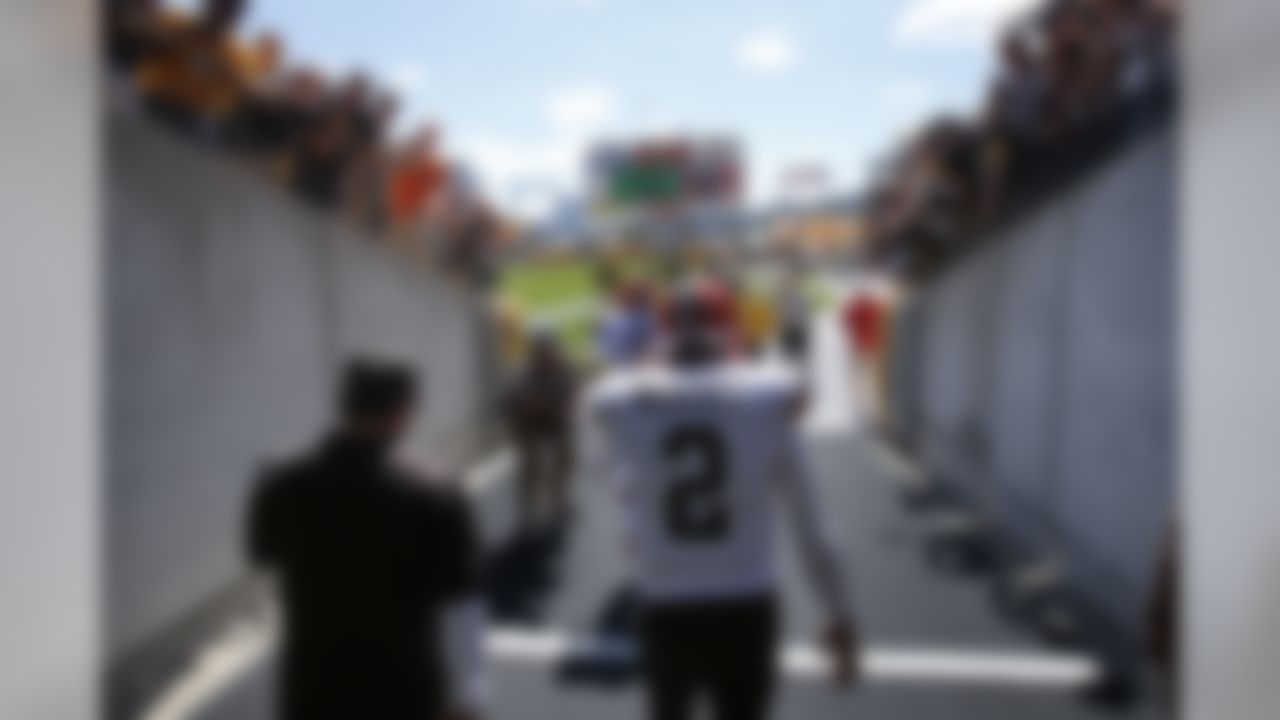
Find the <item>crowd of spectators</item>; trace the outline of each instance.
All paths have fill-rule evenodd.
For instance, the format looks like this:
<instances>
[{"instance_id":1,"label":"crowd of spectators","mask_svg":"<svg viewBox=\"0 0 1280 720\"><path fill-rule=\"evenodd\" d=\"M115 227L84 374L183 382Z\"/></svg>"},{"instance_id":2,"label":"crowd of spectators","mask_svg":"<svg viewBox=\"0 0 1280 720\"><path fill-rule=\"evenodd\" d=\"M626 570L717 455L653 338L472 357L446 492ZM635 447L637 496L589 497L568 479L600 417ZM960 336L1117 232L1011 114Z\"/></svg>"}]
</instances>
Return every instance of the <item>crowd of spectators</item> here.
<instances>
[{"instance_id":1,"label":"crowd of spectators","mask_svg":"<svg viewBox=\"0 0 1280 720\"><path fill-rule=\"evenodd\" d=\"M1175 29L1177 17L1173 0L1054 0L1049 6L1009 29L1000 41L997 73L991 84L985 105L976 119L942 118L917 133L879 172L869 198L868 227L873 258L906 274L926 274L960 253L989 230L1060 188L1136 135L1171 116L1176 90Z\"/></svg>"},{"instance_id":2,"label":"crowd of spectators","mask_svg":"<svg viewBox=\"0 0 1280 720\"><path fill-rule=\"evenodd\" d=\"M303 200L324 211L336 213L383 237L435 253L454 263L475 264L502 229L501 219L464 183L454 181L458 171L441 153L439 129L427 124L403 142L394 141L389 131L400 107L397 95L372 77L358 71L336 79L289 57L283 39L271 31L249 39L236 32L248 0L204 0L198 13L185 13L156 0L107 0L105 47L114 87L154 119L195 142L240 156L259 166Z\"/></svg>"}]
</instances>

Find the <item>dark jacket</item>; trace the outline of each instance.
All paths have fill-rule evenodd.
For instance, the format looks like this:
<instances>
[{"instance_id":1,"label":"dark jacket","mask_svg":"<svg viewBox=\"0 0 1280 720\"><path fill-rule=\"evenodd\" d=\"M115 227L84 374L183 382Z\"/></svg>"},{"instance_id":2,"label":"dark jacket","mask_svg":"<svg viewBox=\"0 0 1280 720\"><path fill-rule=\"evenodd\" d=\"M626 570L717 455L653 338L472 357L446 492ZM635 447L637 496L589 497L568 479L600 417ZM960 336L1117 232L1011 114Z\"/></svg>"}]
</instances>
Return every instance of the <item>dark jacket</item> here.
<instances>
[{"instance_id":1,"label":"dark jacket","mask_svg":"<svg viewBox=\"0 0 1280 720\"><path fill-rule=\"evenodd\" d=\"M445 688L437 625L442 604L471 590L475 581L476 543L467 507L461 498L431 485L396 467L377 448L352 440L332 439L310 455L268 472L258 485L250 507L246 546L251 561L278 575L284 613L280 698L282 719L375 718L386 720L430 718L443 709Z\"/></svg>"}]
</instances>

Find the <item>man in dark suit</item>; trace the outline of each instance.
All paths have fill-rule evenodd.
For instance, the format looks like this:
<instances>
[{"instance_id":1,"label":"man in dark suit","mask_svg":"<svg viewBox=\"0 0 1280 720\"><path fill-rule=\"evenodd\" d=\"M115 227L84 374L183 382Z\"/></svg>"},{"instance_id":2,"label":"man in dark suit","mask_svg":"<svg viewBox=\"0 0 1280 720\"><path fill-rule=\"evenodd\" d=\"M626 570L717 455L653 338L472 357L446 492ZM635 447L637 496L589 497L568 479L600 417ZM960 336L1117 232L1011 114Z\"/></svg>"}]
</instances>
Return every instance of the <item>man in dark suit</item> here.
<instances>
[{"instance_id":1,"label":"man in dark suit","mask_svg":"<svg viewBox=\"0 0 1280 720\"><path fill-rule=\"evenodd\" d=\"M450 710L442 648L442 615L445 605L470 593L476 581L477 547L466 503L441 483L433 483L393 463L392 450L409 425L417 397L413 374L397 366L359 361L348 367L340 395L340 422L316 449L265 474L252 497L247 527L247 552L252 563L276 575L284 615L279 717L292 720L375 718L382 720L431 720Z\"/></svg>"}]
</instances>

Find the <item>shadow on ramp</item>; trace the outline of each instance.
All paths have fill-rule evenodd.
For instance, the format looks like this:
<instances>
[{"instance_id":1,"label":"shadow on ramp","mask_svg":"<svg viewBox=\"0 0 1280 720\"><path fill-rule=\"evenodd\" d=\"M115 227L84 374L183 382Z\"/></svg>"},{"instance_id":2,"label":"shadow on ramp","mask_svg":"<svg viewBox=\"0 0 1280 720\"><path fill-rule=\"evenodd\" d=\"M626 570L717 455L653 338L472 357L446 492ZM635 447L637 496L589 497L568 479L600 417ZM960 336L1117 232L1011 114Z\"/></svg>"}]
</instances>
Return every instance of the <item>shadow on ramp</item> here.
<instances>
[{"instance_id":1,"label":"shadow on ramp","mask_svg":"<svg viewBox=\"0 0 1280 720\"><path fill-rule=\"evenodd\" d=\"M521 624L536 624L542 619L547 599L559 585L558 561L567 543L569 530L567 526L556 526L543 529L518 531L496 548L488 558L483 575L486 602L491 618L498 623Z\"/></svg>"},{"instance_id":2,"label":"shadow on ramp","mask_svg":"<svg viewBox=\"0 0 1280 720\"><path fill-rule=\"evenodd\" d=\"M621 687L633 682L640 676L642 665L637 651L640 637L640 606L638 596L633 587L625 584L610 595L601 609L594 627L591 640L574 649L560 665L557 676L562 682L607 687Z\"/></svg>"}]
</instances>

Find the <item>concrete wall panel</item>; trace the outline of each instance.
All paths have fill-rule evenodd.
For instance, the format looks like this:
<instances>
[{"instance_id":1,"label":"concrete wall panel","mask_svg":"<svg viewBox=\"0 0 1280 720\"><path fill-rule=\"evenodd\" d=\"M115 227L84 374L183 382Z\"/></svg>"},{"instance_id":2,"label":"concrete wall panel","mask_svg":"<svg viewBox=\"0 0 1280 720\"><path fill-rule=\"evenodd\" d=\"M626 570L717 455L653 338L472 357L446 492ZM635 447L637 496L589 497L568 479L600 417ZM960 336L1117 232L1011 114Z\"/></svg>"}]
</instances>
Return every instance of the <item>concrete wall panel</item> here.
<instances>
[{"instance_id":1,"label":"concrete wall panel","mask_svg":"<svg viewBox=\"0 0 1280 720\"><path fill-rule=\"evenodd\" d=\"M307 209L236 163L204 153L131 118L116 118L109 122L105 309L108 331L106 446L108 461L106 554L108 651L113 658L146 642L237 580L244 571L239 538L247 489L260 464L313 443L331 417L334 375L350 352L375 352L409 359L431 376L433 408L411 443L419 451L451 444L461 448L450 461L461 462L487 407L478 341L479 306L472 292L403 265L368 240Z\"/></svg>"},{"instance_id":2,"label":"concrete wall panel","mask_svg":"<svg viewBox=\"0 0 1280 720\"><path fill-rule=\"evenodd\" d=\"M1057 519L1071 541L1067 557L1076 572L1088 575L1082 586L1107 588L1100 598L1118 616L1137 617L1167 523L1173 486L1175 404L1173 154L1170 138L1163 137L1136 148L1121 164L1110 169L1077 196L1077 224L1070 262L1064 373L1062 479L1055 505Z\"/></svg>"},{"instance_id":3,"label":"concrete wall panel","mask_svg":"<svg viewBox=\"0 0 1280 720\"><path fill-rule=\"evenodd\" d=\"M922 326L919 434L925 462L937 477L991 514L995 523L1036 551L1063 564L1070 582L1121 627L1136 633L1138 614L1172 510L1175 446L1175 273L1174 180L1176 173L1172 134L1164 131L1134 146L1098 174L1043 208L923 288L917 298Z\"/></svg>"},{"instance_id":4,"label":"concrete wall panel","mask_svg":"<svg viewBox=\"0 0 1280 720\"><path fill-rule=\"evenodd\" d=\"M995 362L991 390L991 425L989 467L994 484L998 487L994 509L1000 519L1018 532L1043 533L1059 475L1057 460L1061 447L1058 407L1061 400L1062 342L1065 317L1065 255L1069 248L1071 215L1065 207L1049 208L1013 230L1016 237L1004 239L1000 248L1006 262L995 314L991 356Z\"/></svg>"},{"instance_id":5,"label":"concrete wall panel","mask_svg":"<svg viewBox=\"0 0 1280 720\"><path fill-rule=\"evenodd\" d=\"M940 280L938 286L930 290L925 301L923 384L922 406L924 431L923 447L926 460L944 482L961 486L968 492L980 494L986 491L983 479L990 412L989 390L991 370L990 351L990 327L999 278L999 254L988 247Z\"/></svg>"}]
</instances>

